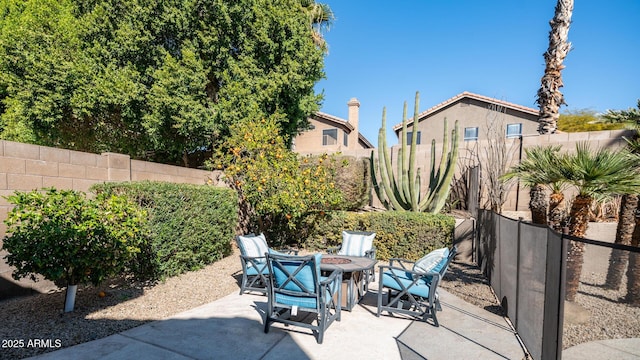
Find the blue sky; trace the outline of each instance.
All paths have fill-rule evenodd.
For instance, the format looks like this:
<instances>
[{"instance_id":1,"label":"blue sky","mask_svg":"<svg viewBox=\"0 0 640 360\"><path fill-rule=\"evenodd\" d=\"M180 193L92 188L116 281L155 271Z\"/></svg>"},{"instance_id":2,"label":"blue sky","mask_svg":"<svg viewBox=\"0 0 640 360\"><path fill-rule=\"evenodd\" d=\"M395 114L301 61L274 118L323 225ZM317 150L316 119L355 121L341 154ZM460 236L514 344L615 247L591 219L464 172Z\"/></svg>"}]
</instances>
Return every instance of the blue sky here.
<instances>
[{"instance_id":1,"label":"blue sky","mask_svg":"<svg viewBox=\"0 0 640 360\"><path fill-rule=\"evenodd\" d=\"M360 102L360 132L376 146L383 107L387 106L387 133L390 144L398 143L389 128L401 122L403 102L407 101L411 113L416 90L420 92L420 112L465 91L492 97L537 109L535 98L544 70L543 54L548 46L549 22L554 14L556 0L498 0L398 1L324 0L334 11L336 19L324 36L329 45L329 53L325 59L326 78L316 85L316 91L325 93L321 111L346 119L348 100L355 96ZM565 60L563 92L568 106L563 106L561 111L587 109L603 112L609 109L624 109L635 107L640 91L640 0L576 0L569 34L572 50Z\"/></svg>"}]
</instances>

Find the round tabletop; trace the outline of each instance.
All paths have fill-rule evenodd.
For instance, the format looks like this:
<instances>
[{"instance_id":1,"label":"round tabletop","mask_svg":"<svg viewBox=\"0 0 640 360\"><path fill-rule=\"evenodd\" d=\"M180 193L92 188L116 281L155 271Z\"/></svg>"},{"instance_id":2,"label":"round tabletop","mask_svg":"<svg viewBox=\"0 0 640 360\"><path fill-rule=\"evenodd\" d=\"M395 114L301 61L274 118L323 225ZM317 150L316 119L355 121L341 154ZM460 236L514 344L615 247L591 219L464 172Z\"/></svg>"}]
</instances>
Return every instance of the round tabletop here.
<instances>
[{"instance_id":1,"label":"round tabletop","mask_svg":"<svg viewBox=\"0 0 640 360\"><path fill-rule=\"evenodd\" d=\"M367 270L373 268L378 261L367 257L352 256L334 255L323 255L320 267L322 271L331 271L339 269L346 273Z\"/></svg>"}]
</instances>

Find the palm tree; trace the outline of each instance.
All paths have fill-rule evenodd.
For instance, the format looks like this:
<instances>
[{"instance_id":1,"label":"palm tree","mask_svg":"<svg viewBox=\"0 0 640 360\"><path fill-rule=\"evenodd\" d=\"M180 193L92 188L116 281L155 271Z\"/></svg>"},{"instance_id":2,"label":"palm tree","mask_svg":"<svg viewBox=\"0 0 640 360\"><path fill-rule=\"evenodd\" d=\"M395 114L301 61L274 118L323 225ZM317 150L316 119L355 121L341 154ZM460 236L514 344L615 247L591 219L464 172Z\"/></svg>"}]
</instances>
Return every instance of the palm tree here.
<instances>
[{"instance_id":1,"label":"palm tree","mask_svg":"<svg viewBox=\"0 0 640 360\"><path fill-rule=\"evenodd\" d=\"M567 181L575 187L578 192L573 202L569 216L569 235L583 238L586 232L588 224L590 207L595 197L599 194L620 194L637 193L640 189L640 172L637 166L638 160L626 150L614 151L604 148L599 149L593 152L586 143L577 143L575 154L568 154L562 157L560 169ZM578 287L582 268L584 252L584 243L572 240L567 259L567 288L566 299L574 302Z\"/></svg>"},{"instance_id":2,"label":"palm tree","mask_svg":"<svg viewBox=\"0 0 640 360\"><path fill-rule=\"evenodd\" d=\"M625 300L631 306L640 307L640 253L629 253L629 261L627 269L627 294ZM635 228L632 235L631 245L636 247L640 246L640 217L638 213L636 213L635 224Z\"/></svg>"},{"instance_id":3,"label":"palm tree","mask_svg":"<svg viewBox=\"0 0 640 360\"><path fill-rule=\"evenodd\" d=\"M638 196L634 194L627 194L622 197L616 234L615 243L618 244L631 245L633 232L636 225L636 210L638 207ZM613 249L610 256L609 262L609 266L604 287L608 289L618 290L622 281L622 277L625 271L628 262L629 252L623 250Z\"/></svg>"},{"instance_id":4,"label":"palm tree","mask_svg":"<svg viewBox=\"0 0 640 360\"><path fill-rule=\"evenodd\" d=\"M519 164L515 166L500 179L507 180L514 178L519 178L525 186L530 188L530 201L529 205L532 215L532 223L547 225L547 212L548 204L545 192L548 186L554 194L558 193L563 196L554 198L554 207L564 202L564 197L561 192L562 186L562 179L561 174L558 170L559 162L559 154L560 146L538 146L525 149L526 158Z\"/></svg>"},{"instance_id":5,"label":"palm tree","mask_svg":"<svg viewBox=\"0 0 640 360\"><path fill-rule=\"evenodd\" d=\"M564 67L563 62L571 47L571 43L567 41L573 8L574 0L558 0L556 5L554 17L550 22L551 30L549 34L549 45L547 50L544 55L545 63L545 71L541 81L541 86L537 93L537 102L540 106L539 123L538 132L542 134L555 133L557 128L557 121L559 117L559 107L565 103L563 94L559 90L563 85L561 76L561 72Z\"/></svg>"},{"instance_id":6,"label":"palm tree","mask_svg":"<svg viewBox=\"0 0 640 360\"><path fill-rule=\"evenodd\" d=\"M328 30L328 29L335 17L331 9L327 4L317 3L312 0L300 0L300 2L304 12L308 15L312 29L312 35L314 43L325 52L327 52L328 48L323 36L321 32Z\"/></svg>"},{"instance_id":7,"label":"palm tree","mask_svg":"<svg viewBox=\"0 0 640 360\"><path fill-rule=\"evenodd\" d=\"M615 243L628 245L632 243L634 228L637 228L635 215L639 200L637 194L629 194L623 196L622 200L618 225L616 235ZM602 116L606 121L610 122L626 124L628 128L637 130L635 136L631 139L625 139L628 144L628 149L635 154L640 154L640 100L637 101L637 108L617 111L609 110ZM622 251L614 249L611 254L609 261L609 266L606 281L604 287L610 289L617 290L620 286L629 255L628 251ZM627 288L632 289L636 288L640 289L640 275L631 279L627 278L628 283ZM636 284L632 284L632 279L636 279Z\"/></svg>"}]
</instances>

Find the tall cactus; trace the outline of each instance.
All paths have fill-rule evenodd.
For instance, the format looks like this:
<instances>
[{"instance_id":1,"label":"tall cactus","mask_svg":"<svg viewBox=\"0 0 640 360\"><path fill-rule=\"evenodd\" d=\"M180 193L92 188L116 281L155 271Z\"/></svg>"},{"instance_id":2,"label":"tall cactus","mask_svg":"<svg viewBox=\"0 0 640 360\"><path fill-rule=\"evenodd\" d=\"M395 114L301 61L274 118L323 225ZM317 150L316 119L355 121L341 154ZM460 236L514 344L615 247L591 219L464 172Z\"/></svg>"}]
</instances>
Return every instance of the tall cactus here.
<instances>
[{"instance_id":1,"label":"tall cactus","mask_svg":"<svg viewBox=\"0 0 640 360\"><path fill-rule=\"evenodd\" d=\"M382 126L379 131L378 144L378 157L376 162L373 150L370 159L373 185L379 199L387 209L437 213L443 208L449 193L456 166L458 154L458 124L457 120L451 134L451 144L449 140L446 118L444 124L444 133L441 160L436 168L435 139L432 140L431 149L431 160L427 192L422 196L420 192L421 185L420 168L416 168L417 131L418 125L417 121L419 113L419 95L417 91L415 98L413 133L408 159L406 158L407 150L407 102L404 103L402 132L401 133L401 145L396 162L397 169L395 173L392 168L390 152L386 143L386 108L383 108L382 121Z\"/></svg>"}]
</instances>

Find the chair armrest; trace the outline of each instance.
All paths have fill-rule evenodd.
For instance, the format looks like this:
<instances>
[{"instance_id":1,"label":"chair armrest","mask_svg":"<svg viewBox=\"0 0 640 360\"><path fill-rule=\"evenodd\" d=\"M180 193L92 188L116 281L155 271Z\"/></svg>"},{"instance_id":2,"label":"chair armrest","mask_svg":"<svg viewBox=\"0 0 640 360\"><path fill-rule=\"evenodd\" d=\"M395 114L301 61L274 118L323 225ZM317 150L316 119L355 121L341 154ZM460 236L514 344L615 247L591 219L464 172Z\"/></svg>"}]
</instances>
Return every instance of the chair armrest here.
<instances>
[{"instance_id":1,"label":"chair armrest","mask_svg":"<svg viewBox=\"0 0 640 360\"><path fill-rule=\"evenodd\" d=\"M390 258L389 261L390 266L394 266L394 262L399 264L403 269L407 270L412 269L413 266L415 262L402 258Z\"/></svg>"},{"instance_id":2,"label":"chair armrest","mask_svg":"<svg viewBox=\"0 0 640 360\"><path fill-rule=\"evenodd\" d=\"M376 258L376 250L375 246L370 249L365 251L364 256L369 258L374 259Z\"/></svg>"},{"instance_id":3,"label":"chair armrest","mask_svg":"<svg viewBox=\"0 0 640 360\"><path fill-rule=\"evenodd\" d=\"M432 283L434 278L438 278L438 281L441 276L438 272L433 272L421 273L413 271L413 270L402 267L398 267L387 265L380 265L379 268L380 268L380 272L383 273L385 269L402 271L411 274L414 279L418 277L424 277L429 278L429 282Z\"/></svg>"},{"instance_id":4,"label":"chair armrest","mask_svg":"<svg viewBox=\"0 0 640 360\"><path fill-rule=\"evenodd\" d=\"M240 258L246 261L253 261L258 260L262 262L266 262L266 258L265 256L255 257L248 256L240 254ZM263 260L260 260L261 259Z\"/></svg>"},{"instance_id":5,"label":"chair armrest","mask_svg":"<svg viewBox=\"0 0 640 360\"><path fill-rule=\"evenodd\" d=\"M288 255L298 255L299 250L298 249L290 248L286 248L282 249L278 249L277 251Z\"/></svg>"},{"instance_id":6,"label":"chair armrest","mask_svg":"<svg viewBox=\"0 0 640 360\"><path fill-rule=\"evenodd\" d=\"M340 282L342 281L342 276L343 272L342 269L334 269L327 278L321 281L320 280L320 285L327 285L337 280Z\"/></svg>"},{"instance_id":7,"label":"chair armrest","mask_svg":"<svg viewBox=\"0 0 640 360\"><path fill-rule=\"evenodd\" d=\"M339 251L341 247L339 246L333 246L335 247L330 247L326 249L327 253L330 254L335 255Z\"/></svg>"}]
</instances>

